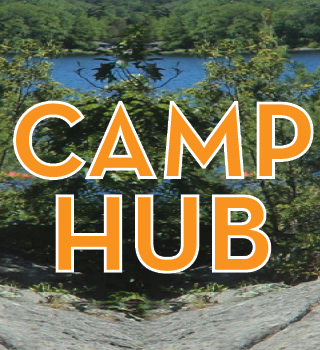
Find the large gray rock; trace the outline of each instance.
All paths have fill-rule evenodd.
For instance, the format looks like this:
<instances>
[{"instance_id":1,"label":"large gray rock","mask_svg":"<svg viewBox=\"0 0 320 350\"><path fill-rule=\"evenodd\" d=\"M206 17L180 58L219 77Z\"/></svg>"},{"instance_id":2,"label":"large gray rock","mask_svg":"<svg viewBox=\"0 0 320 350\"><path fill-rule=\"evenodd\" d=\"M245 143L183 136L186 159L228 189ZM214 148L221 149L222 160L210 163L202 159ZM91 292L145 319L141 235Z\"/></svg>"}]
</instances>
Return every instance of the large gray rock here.
<instances>
[{"instance_id":1,"label":"large gray rock","mask_svg":"<svg viewBox=\"0 0 320 350\"><path fill-rule=\"evenodd\" d=\"M144 328L137 322L132 319L125 319L121 322L110 321L81 313L58 310L39 305L14 302L6 299L0 299L0 342L6 349L29 350L39 349L54 350L62 350L66 349L75 350L83 350L104 349L108 350L123 349L142 349L144 342L143 338Z\"/></svg>"},{"instance_id":2,"label":"large gray rock","mask_svg":"<svg viewBox=\"0 0 320 350\"><path fill-rule=\"evenodd\" d=\"M151 332L148 337L150 344L145 349L152 350L194 349L231 350L250 349L253 345L266 340L271 341L271 337L285 328L302 321L304 317L310 313L312 309L317 310L316 306L320 301L320 280L275 292L238 302L226 303L199 310L178 313L152 321L149 325ZM312 329L305 327L305 332L301 329L300 343L296 343L296 349L305 349L304 343L305 339L311 336L311 332L320 328L320 317ZM320 340L318 337L318 345L312 349L320 349ZM274 345L260 349L275 349ZM293 349L290 345L285 348L283 344L281 349Z\"/></svg>"},{"instance_id":3,"label":"large gray rock","mask_svg":"<svg viewBox=\"0 0 320 350\"><path fill-rule=\"evenodd\" d=\"M0 298L0 349L31 350L37 349L104 350L142 349L147 350L242 350L246 349L259 350L299 350L320 350L320 280L264 294L264 289L256 290L256 296L245 298L235 296L202 309L178 312L149 321L122 316L118 318L98 317L79 312L58 310L26 300Z\"/></svg>"},{"instance_id":4,"label":"large gray rock","mask_svg":"<svg viewBox=\"0 0 320 350\"><path fill-rule=\"evenodd\" d=\"M277 350L302 350L316 350L320 348L320 334L319 330L320 326L320 307L314 307L305 317L300 320L299 319L288 327L270 337L264 341L259 343L252 347L252 350L270 350L268 349Z\"/></svg>"}]
</instances>

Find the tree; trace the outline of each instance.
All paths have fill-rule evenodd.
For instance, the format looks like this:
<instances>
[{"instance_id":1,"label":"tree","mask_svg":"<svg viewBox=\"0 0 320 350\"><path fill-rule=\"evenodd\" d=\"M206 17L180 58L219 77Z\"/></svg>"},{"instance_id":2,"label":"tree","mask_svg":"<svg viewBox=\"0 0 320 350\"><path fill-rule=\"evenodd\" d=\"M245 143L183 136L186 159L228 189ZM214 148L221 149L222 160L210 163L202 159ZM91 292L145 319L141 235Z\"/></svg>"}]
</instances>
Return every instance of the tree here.
<instances>
[{"instance_id":1,"label":"tree","mask_svg":"<svg viewBox=\"0 0 320 350\"><path fill-rule=\"evenodd\" d=\"M31 40L20 40L6 45L1 45L0 50L1 55L0 60L0 121L1 125L0 144L0 171L8 170L15 167L17 163L14 159L11 143L13 136L13 131L18 120L24 111L36 103L44 101L48 99L59 99L72 90L60 88L58 83L54 82L50 76L51 64L45 59L57 52L57 48L51 44L46 47L39 47L37 43ZM8 55L13 52L12 56Z\"/></svg>"},{"instance_id":2,"label":"tree","mask_svg":"<svg viewBox=\"0 0 320 350\"><path fill-rule=\"evenodd\" d=\"M140 85L140 89L149 92L155 89L162 87L170 81L178 76L181 72L176 66L172 68L174 75L166 81L162 81L163 77L162 71L165 70L157 65L162 58L154 57L155 53L159 54L160 48L156 46L152 48L149 26L147 22L140 25L131 25L127 27L119 41L114 44L108 51L110 56L96 59L101 62L99 67L93 70L97 72L94 75L96 82L111 84L118 82L125 81L133 85L133 89L137 89ZM105 87L100 86L84 77L81 72L86 68L80 67L77 71L78 75L89 82L93 86L112 93L113 89L113 84L110 88L107 84ZM159 83L157 87L149 84L152 80L153 83Z\"/></svg>"},{"instance_id":3,"label":"tree","mask_svg":"<svg viewBox=\"0 0 320 350\"><path fill-rule=\"evenodd\" d=\"M48 100L62 99L70 90L60 87L59 84L53 81L50 75L51 65L44 59L58 51L54 45L40 48L37 43L31 40L20 40L0 46L0 123L1 127L0 136L0 166L1 188L1 215L0 219L2 227L26 218L23 206L22 192L26 184L30 184L31 178L22 173L20 177L15 176L11 171L24 171L15 156L12 142L14 129L17 122L20 117L25 110L37 103Z\"/></svg>"},{"instance_id":4,"label":"tree","mask_svg":"<svg viewBox=\"0 0 320 350\"><path fill-rule=\"evenodd\" d=\"M216 47L204 47L202 52L214 59L206 64L207 76L198 88L189 90L198 105L199 111L202 115L209 115L213 118L219 118L224 110L235 100L239 103L245 170L252 174L244 181L230 182L231 187L239 192L252 194L260 199L267 208L268 218L263 230L271 237L273 244L273 252L270 267L280 273L292 282L296 278L302 278L301 272L318 273L319 263L313 263L319 251L319 219L314 209L320 204L319 179L314 174L318 171L319 157L318 135L315 135L313 146L307 155L292 162L276 163L276 180L256 180L256 102L268 101L292 102L306 109L310 114L315 125L319 125L318 105L320 86L320 71L309 73L300 65L292 64L284 46L278 46L275 38L263 35L261 41L257 44L239 42L238 40L226 40ZM291 123L282 120L276 123L276 143L280 145L289 144L293 138L293 128ZM241 52L248 52L244 56Z\"/></svg>"},{"instance_id":5,"label":"tree","mask_svg":"<svg viewBox=\"0 0 320 350\"><path fill-rule=\"evenodd\" d=\"M161 276L146 270L137 259L134 247L134 195L139 194L155 194L155 214L156 249L159 254L173 256L180 248L180 194L201 194L201 212L205 219L201 222L204 248L211 240L211 193L224 193L226 189L223 181L219 176L214 179L208 177L189 153L185 152L182 180L163 181L169 106L169 101L177 97L164 94L156 94L144 75L128 75L127 79L111 83L100 95L80 95L75 99L68 100L84 114L85 119L71 129L59 120L48 119L42 123L41 128L37 128L34 135L37 142L35 149L38 156L45 161L52 162L63 161L72 151L88 162L78 174L64 180L54 181L34 180L32 186L25 189L23 199L29 224L40 225L52 225L51 237L54 237L55 207L54 194L75 193L75 230L79 232L102 232L103 214L103 193L117 193L123 195L124 274L112 279L102 273L102 256L95 253L76 255L88 257L76 263L76 269L87 273L87 276L96 276L96 281L90 283L99 283L100 291L111 285L114 288L144 288L158 293L159 289L154 279L169 279L173 277ZM139 180L134 172L107 172L102 180L88 181L85 177L117 104L120 100L124 103L131 119L158 179L152 180ZM180 108L184 110L190 121L202 137L208 137L212 125L211 121L195 113L186 100L181 99L178 103ZM146 58L142 51L133 49L130 58L132 65L140 65ZM120 142L114 152L122 154L126 150ZM99 78L109 80L109 74L102 75L103 70ZM54 258L54 247L51 247L50 255ZM161 80L161 76L156 76L155 80ZM207 250L202 258L211 252ZM132 48L139 47L137 42ZM135 40L141 40L138 35ZM51 245L47 241L45 246Z\"/></svg>"}]
</instances>

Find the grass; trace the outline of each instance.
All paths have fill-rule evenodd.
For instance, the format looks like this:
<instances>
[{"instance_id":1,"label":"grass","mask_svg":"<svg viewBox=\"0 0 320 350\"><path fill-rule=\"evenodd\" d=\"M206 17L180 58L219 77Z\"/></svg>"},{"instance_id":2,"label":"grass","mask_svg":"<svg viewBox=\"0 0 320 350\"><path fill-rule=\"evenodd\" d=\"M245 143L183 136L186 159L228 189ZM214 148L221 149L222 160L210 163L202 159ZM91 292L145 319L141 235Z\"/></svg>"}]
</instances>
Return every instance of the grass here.
<instances>
[{"instance_id":1,"label":"grass","mask_svg":"<svg viewBox=\"0 0 320 350\"><path fill-rule=\"evenodd\" d=\"M108 300L104 301L96 301L95 303L109 309L122 312L128 312L134 315L142 318L145 317L148 311L157 307L162 304L166 304L164 300L160 301L155 301L150 299L146 296L142 294L135 292L120 291L111 294L108 296Z\"/></svg>"},{"instance_id":2,"label":"grass","mask_svg":"<svg viewBox=\"0 0 320 350\"><path fill-rule=\"evenodd\" d=\"M185 294L205 293L216 292L221 292L227 289L228 287L224 286L226 285L219 284L215 282L210 282L212 283L209 283L204 286L200 286L199 283L195 283L194 286L194 288L189 290L184 290Z\"/></svg>"},{"instance_id":3,"label":"grass","mask_svg":"<svg viewBox=\"0 0 320 350\"><path fill-rule=\"evenodd\" d=\"M49 283L45 282L41 282L41 283L32 285L28 288L36 292L40 292L57 293L70 294L70 291L67 290L63 288L63 284L62 283L58 283L57 287L53 286Z\"/></svg>"},{"instance_id":4,"label":"grass","mask_svg":"<svg viewBox=\"0 0 320 350\"><path fill-rule=\"evenodd\" d=\"M174 305L174 298L171 302L167 299L157 300L153 300L144 294L136 292L123 291L119 291L107 295L107 299L105 300L86 299L85 303L90 305L95 305L99 308L112 310L129 314L136 316L140 318L145 318L150 316L150 311L171 305L173 303ZM190 294L220 292L224 291L228 287L217 283L214 282L201 286L197 283L194 284L192 289L188 289L180 288L175 294L182 295L186 295ZM65 289L62 283L59 283L55 286L47 282L42 282L28 287L35 292L57 293L64 294L76 295L81 292L75 288L72 290ZM49 295L47 305L54 308L66 308L69 303L58 296L60 295ZM208 298L204 295L191 302L190 303L190 308L193 309L203 308L209 305Z\"/></svg>"},{"instance_id":5,"label":"grass","mask_svg":"<svg viewBox=\"0 0 320 350\"><path fill-rule=\"evenodd\" d=\"M48 300L47 302L50 307L57 309L61 309L65 308L68 304L67 302L56 296L51 296Z\"/></svg>"}]
</instances>

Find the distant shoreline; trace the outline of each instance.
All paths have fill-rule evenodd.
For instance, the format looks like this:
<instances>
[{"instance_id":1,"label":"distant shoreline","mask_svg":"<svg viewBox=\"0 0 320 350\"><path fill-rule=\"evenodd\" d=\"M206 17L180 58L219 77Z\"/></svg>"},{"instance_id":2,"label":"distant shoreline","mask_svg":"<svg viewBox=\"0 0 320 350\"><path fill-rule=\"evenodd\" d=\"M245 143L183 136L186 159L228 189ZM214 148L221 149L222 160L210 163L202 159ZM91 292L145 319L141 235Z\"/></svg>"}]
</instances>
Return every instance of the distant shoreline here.
<instances>
[{"instance_id":1,"label":"distant shoreline","mask_svg":"<svg viewBox=\"0 0 320 350\"><path fill-rule=\"evenodd\" d=\"M65 49L62 50L62 55L65 56L81 55L88 56L111 55L111 53L106 50L107 51L99 51L87 50L89 51L78 49L73 49L71 50ZM166 51L161 51L160 56L176 56L174 55L183 56L199 56L196 51L195 49L186 50L184 49L178 49L174 50ZM320 47L318 48L313 48L304 47L300 48L296 48L288 49L289 54L290 53L305 52L315 52L320 51Z\"/></svg>"},{"instance_id":2,"label":"distant shoreline","mask_svg":"<svg viewBox=\"0 0 320 350\"><path fill-rule=\"evenodd\" d=\"M316 51L320 51L320 47L318 48L312 48L305 47L301 48L298 48L288 49L288 52L305 52Z\"/></svg>"}]
</instances>

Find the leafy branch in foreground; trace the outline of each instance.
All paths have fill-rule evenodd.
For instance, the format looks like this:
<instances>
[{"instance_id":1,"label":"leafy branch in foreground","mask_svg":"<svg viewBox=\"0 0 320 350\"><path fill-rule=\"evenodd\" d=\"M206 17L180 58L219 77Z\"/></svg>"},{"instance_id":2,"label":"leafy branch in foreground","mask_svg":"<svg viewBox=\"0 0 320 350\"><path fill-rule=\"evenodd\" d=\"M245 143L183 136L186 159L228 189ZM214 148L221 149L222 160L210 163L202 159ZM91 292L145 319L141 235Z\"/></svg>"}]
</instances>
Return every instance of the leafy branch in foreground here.
<instances>
[{"instance_id":1,"label":"leafy branch in foreground","mask_svg":"<svg viewBox=\"0 0 320 350\"><path fill-rule=\"evenodd\" d=\"M162 60L158 55L160 51L156 43L151 43L150 38L149 31L147 26L133 25L128 27L120 41L114 45L108 51L109 57L95 59L101 61L100 66L93 70L97 72L94 75L95 80L101 82L105 82L109 84L125 81L130 81L143 90L147 89L152 90L161 88L180 75L182 71L178 68L178 64L171 68L173 75L167 79L163 81L164 77L163 73L164 69L158 66L158 62ZM93 87L104 90L109 90L109 87L99 85L83 75L84 67L80 67L75 71L79 76L89 82ZM148 82L162 82L157 86L151 86Z\"/></svg>"}]
</instances>

